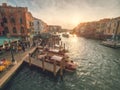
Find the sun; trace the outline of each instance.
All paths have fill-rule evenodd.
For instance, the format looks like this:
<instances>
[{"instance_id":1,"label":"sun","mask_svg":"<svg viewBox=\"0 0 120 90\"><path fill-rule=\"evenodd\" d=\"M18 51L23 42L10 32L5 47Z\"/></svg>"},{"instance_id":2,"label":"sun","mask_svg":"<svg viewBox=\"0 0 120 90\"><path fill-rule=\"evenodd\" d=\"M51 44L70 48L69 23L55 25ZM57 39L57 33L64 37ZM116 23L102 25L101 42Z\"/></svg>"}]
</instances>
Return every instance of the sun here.
<instances>
[{"instance_id":1,"label":"sun","mask_svg":"<svg viewBox=\"0 0 120 90\"><path fill-rule=\"evenodd\" d=\"M73 17L71 22L72 22L73 25L78 25L80 22L80 18L78 17Z\"/></svg>"}]
</instances>

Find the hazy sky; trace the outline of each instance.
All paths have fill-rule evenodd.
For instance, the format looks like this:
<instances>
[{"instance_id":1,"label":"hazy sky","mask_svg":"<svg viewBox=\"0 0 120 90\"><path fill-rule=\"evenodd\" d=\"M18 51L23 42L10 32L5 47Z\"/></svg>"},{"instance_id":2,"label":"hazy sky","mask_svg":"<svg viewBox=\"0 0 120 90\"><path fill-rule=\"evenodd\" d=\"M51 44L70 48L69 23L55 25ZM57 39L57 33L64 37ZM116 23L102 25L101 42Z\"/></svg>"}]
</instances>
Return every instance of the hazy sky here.
<instances>
[{"instance_id":1,"label":"hazy sky","mask_svg":"<svg viewBox=\"0 0 120 90\"><path fill-rule=\"evenodd\" d=\"M41 19L47 23L48 24L60 25L64 28L71 28L71 29L75 27L75 26L81 22L88 21L98 20L104 18L112 18L120 16L120 0L0 0L0 4L4 2L7 2L9 5L20 6L28 7L28 9L32 14L33 16Z\"/></svg>"}]
</instances>

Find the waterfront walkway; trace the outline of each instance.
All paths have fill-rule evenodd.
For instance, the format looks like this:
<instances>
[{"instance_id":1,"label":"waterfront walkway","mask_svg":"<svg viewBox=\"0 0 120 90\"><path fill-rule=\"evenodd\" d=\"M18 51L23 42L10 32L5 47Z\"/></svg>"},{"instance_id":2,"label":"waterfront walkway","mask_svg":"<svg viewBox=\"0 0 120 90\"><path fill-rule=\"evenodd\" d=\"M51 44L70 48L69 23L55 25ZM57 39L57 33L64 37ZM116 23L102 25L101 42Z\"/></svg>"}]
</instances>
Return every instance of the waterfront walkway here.
<instances>
[{"instance_id":1,"label":"waterfront walkway","mask_svg":"<svg viewBox=\"0 0 120 90\"><path fill-rule=\"evenodd\" d=\"M16 57L15 56L15 60L18 62L15 64L7 71L6 72L5 74L1 76L0 81L0 87L1 89L9 78L10 80L10 78L20 66L23 62L28 56L28 53L34 50L35 48L36 47L29 49L25 52L21 54Z\"/></svg>"}]
</instances>

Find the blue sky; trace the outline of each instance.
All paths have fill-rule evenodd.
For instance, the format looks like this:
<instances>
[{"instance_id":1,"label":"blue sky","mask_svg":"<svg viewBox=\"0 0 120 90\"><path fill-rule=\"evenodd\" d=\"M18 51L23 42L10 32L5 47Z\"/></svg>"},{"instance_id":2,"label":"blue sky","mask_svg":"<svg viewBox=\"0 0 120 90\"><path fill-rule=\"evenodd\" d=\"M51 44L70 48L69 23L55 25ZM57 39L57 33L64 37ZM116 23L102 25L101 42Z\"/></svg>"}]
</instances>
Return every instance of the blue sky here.
<instances>
[{"instance_id":1,"label":"blue sky","mask_svg":"<svg viewBox=\"0 0 120 90\"><path fill-rule=\"evenodd\" d=\"M75 26L81 22L91 21L98 20L104 18L112 18L120 16L120 0L0 0L0 4L1 4L5 2L9 4L9 5L18 6L28 7L28 9L32 14L33 16L41 19L47 23L49 24L60 25L64 28L71 28L71 29L75 27Z\"/></svg>"}]
</instances>

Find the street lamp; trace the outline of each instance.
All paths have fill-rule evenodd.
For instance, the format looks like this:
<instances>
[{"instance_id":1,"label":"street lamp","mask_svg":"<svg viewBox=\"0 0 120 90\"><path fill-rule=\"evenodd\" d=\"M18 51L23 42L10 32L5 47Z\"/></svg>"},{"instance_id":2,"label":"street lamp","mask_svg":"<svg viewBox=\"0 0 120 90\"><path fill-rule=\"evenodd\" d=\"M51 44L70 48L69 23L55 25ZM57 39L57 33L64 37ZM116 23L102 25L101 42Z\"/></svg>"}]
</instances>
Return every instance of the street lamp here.
<instances>
[{"instance_id":1,"label":"street lamp","mask_svg":"<svg viewBox=\"0 0 120 90\"><path fill-rule=\"evenodd\" d=\"M10 51L12 59L13 60L11 60L14 64L15 62L13 51L13 48L9 39Z\"/></svg>"},{"instance_id":2,"label":"street lamp","mask_svg":"<svg viewBox=\"0 0 120 90\"><path fill-rule=\"evenodd\" d=\"M10 41L10 34L7 34L7 36L9 40L9 46L12 59L13 60L11 60L14 65L16 62L14 58L13 49L13 48Z\"/></svg>"}]
</instances>

